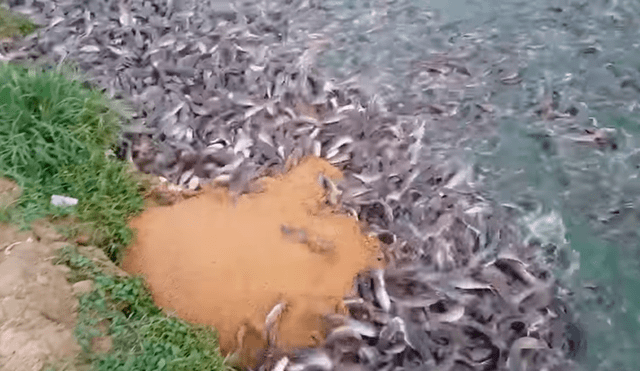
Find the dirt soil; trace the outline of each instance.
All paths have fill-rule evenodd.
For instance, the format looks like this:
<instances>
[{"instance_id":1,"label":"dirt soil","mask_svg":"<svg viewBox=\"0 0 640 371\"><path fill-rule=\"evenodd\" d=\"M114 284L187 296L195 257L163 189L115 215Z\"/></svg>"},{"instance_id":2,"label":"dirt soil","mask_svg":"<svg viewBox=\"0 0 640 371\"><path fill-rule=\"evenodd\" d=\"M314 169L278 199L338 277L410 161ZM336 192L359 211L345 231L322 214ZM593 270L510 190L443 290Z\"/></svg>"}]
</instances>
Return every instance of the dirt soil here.
<instances>
[{"instance_id":1,"label":"dirt soil","mask_svg":"<svg viewBox=\"0 0 640 371\"><path fill-rule=\"evenodd\" d=\"M266 345L267 336L265 322L267 315L279 303L267 322L277 324L277 346L282 347L310 346L320 336L322 315L339 310L342 299L352 287L354 278L360 270L381 265L377 239L364 235L356 218L337 212L337 205L329 205L327 191L319 181L320 173L331 179L341 178L340 172L321 159L309 158L283 176L262 179L258 184L263 191L233 198L224 189L208 188L200 195L170 206L150 208L131 223L138 232L137 239L129 250L122 266L127 272L145 275L157 304L184 319L215 326L219 334L222 353L237 351L247 357L253 357L256 349Z\"/></svg>"},{"instance_id":2,"label":"dirt soil","mask_svg":"<svg viewBox=\"0 0 640 371\"><path fill-rule=\"evenodd\" d=\"M44 222L36 222L32 227L32 231L22 232L12 225L0 224L0 371L39 371L46 365L53 364L65 359L72 359L81 350L75 340L74 333L78 302L75 296L82 289L82 285L71 285L66 278L70 268L52 264L55 251L65 245L62 238L51 226ZM19 191L13 182L0 178L0 206L5 206L15 201L19 195Z\"/></svg>"}]
</instances>

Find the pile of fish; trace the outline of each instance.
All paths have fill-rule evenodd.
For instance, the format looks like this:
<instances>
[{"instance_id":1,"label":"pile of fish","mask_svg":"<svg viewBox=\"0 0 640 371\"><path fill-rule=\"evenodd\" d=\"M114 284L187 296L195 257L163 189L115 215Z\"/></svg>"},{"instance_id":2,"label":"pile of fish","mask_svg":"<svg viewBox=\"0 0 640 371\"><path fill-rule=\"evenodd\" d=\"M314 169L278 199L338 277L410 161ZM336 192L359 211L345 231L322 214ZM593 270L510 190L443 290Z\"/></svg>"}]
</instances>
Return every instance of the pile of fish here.
<instances>
[{"instance_id":1,"label":"pile of fish","mask_svg":"<svg viewBox=\"0 0 640 371\"><path fill-rule=\"evenodd\" d=\"M442 216L423 228L424 241L413 238L404 239L388 232L381 233L381 240L386 243L385 251L391 255L387 269L361 273L356 279L353 295L343 300L349 312L348 316L332 314L326 317L326 339L322 348L299 350L283 356L277 352L266 356L264 369L313 370L349 369L394 370L398 369L433 370L576 370L578 366L569 360L583 353L585 345L579 329L573 324L568 308L560 297L564 296L551 275L550 270L534 252L535 247L518 244L517 232L479 215L492 212L451 193L432 197L430 208L440 210ZM379 220L384 218L384 207L380 207ZM398 226L408 224L405 220L393 223ZM398 236L411 236L406 232Z\"/></svg>"},{"instance_id":2,"label":"pile of fish","mask_svg":"<svg viewBox=\"0 0 640 371\"><path fill-rule=\"evenodd\" d=\"M396 94L376 93L376 82L356 75L348 79L333 79L317 67L318 54L337 44L320 2L300 0L230 3L211 0L117 0L57 1L17 0L9 3L18 11L29 15L44 27L17 45L3 57L14 61L76 64L91 84L130 104L122 134L121 157L130 159L143 171L161 175L174 183L194 188L208 181L226 184L236 193L249 192L252 178L286 169L305 155L322 156L345 172L345 181L337 186L342 206L367 224L382 242L388 265L386 270L363 273L355 280L354 296L345 299L350 316L328 315L324 346L286 353L268 352L257 369L271 370L394 369L455 370L568 370L575 366L570 359L585 346L578 333L567 330L573 319L561 299L563 291L553 278L554 256L543 256L543 249L522 244L518 229L508 222L508 213L483 195L473 170L454 156L468 138L491 130L491 119L497 108L480 101L465 101L465 90L487 85L488 73L481 73L479 64L468 67L465 58L475 58L484 51L474 46L414 62L404 78L407 89ZM518 84L517 72L499 65L513 63L507 58L486 62L492 57L485 52L482 61L498 69L491 84ZM463 115L465 127L456 124ZM427 98L417 93L427 90Z\"/></svg>"}]
</instances>

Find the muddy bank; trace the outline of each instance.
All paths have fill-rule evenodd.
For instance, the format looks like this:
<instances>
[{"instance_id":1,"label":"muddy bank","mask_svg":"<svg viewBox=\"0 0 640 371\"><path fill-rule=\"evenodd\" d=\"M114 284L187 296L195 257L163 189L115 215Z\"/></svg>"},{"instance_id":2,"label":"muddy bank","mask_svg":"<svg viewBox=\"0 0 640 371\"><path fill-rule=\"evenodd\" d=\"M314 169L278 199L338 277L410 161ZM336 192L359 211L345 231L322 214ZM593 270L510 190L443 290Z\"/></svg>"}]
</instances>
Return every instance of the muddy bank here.
<instances>
[{"instance_id":1,"label":"muddy bank","mask_svg":"<svg viewBox=\"0 0 640 371\"><path fill-rule=\"evenodd\" d=\"M158 305L188 320L213 325L220 333L220 342L223 353L235 351L244 344L244 349L253 351L266 346L265 318L276 304L283 303L283 312L277 324L276 344L282 348L302 347L316 345L322 337L321 319L324 315L342 309L342 298L352 289L354 277L363 269L381 265L377 239L363 235L357 219L341 212L329 202L336 195L328 195L318 178L322 175L337 182L342 173L323 160L311 157L305 160L286 174L272 178L264 178L255 184L257 192L234 198L224 189L208 189L201 195L168 207L151 208L133 221L132 225L138 232L136 243L130 248L124 262L126 271L145 275Z\"/></svg>"}]
</instances>

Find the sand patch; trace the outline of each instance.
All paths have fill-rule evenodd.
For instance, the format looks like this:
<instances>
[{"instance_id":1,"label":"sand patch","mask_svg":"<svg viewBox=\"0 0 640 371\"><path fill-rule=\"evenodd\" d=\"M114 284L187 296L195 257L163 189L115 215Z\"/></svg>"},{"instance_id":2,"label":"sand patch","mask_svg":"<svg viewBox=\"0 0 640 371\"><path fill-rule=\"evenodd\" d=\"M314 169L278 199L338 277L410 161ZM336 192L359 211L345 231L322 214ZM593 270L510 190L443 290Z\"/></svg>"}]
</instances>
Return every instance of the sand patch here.
<instances>
[{"instance_id":1,"label":"sand patch","mask_svg":"<svg viewBox=\"0 0 640 371\"><path fill-rule=\"evenodd\" d=\"M168 207L152 207L131 222L138 233L137 240L130 248L123 264L126 271L145 275L158 305L187 320L213 325L219 330L222 352L236 350L238 330L245 324L245 346L256 348L264 345L264 339L259 338L267 315L278 302L286 302L286 309L279 320L277 344L283 347L296 347L314 345L313 335L319 334L321 316L340 307L341 299L351 290L354 276L361 270L380 264L377 240L363 235L359 224L354 218L338 213L335 207L327 205L325 192L318 180L320 174L333 179L341 178L340 172L321 159L308 158L284 176L261 179L262 192L242 196L235 201L223 189L208 189L200 195Z\"/></svg>"}]
</instances>

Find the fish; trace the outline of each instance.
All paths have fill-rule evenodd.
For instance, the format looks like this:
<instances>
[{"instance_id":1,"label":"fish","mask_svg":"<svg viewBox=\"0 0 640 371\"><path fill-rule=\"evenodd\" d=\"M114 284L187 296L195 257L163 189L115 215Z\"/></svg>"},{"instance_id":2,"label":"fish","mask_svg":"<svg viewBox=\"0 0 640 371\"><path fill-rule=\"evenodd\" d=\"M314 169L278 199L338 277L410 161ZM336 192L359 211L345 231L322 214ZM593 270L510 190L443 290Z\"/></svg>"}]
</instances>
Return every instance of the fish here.
<instances>
[{"instance_id":1,"label":"fish","mask_svg":"<svg viewBox=\"0 0 640 371\"><path fill-rule=\"evenodd\" d=\"M325 157L327 158L331 158L336 157L339 153L340 148L347 145L351 143L353 143L353 139L351 137L347 136L343 136L339 138L335 140L335 141L331 146L326 149L326 152Z\"/></svg>"},{"instance_id":2,"label":"fish","mask_svg":"<svg viewBox=\"0 0 640 371\"><path fill-rule=\"evenodd\" d=\"M443 322L450 323L458 321L464 317L465 313L465 306L458 304L454 304L449 306L445 309L437 312L431 311L428 318L437 322ZM431 305L430 308L438 304L438 302Z\"/></svg>"},{"instance_id":3,"label":"fish","mask_svg":"<svg viewBox=\"0 0 640 371\"><path fill-rule=\"evenodd\" d=\"M510 371L523 371L527 369L526 365L526 361L522 359L521 351L525 349L546 349L549 347L544 342L538 339L530 337L522 337L514 341L510 349L507 360L507 366Z\"/></svg>"},{"instance_id":4,"label":"fish","mask_svg":"<svg viewBox=\"0 0 640 371\"><path fill-rule=\"evenodd\" d=\"M336 328L331 331L324 341L325 345L330 347L334 345L338 342L343 341L361 342L362 338L359 332L355 331L352 327L348 325L344 325Z\"/></svg>"},{"instance_id":5,"label":"fish","mask_svg":"<svg viewBox=\"0 0 640 371\"><path fill-rule=\"evenodd\" d=\"M368 322L365 322L353 319L348 319L346 326L350 327L354 331L361 336L370 338L374 338L377 336L378 332L377 328L372 324Z\"/></svg>"},{"instance_id":6,"label":"fish","mask_svg":"<svg viewBox=\"0 0 640 371\"><path fill-rule=\"evenodd\" d=\"M342 192L333 181L321 173L319 176L318 180L324 189L326 193L326 197L329 204L333 206L337 205L339 203Z\"/></svg>"},{"instance_id":7,"label":"fish","mask_svg":"<svg viewBox=\"0 0 640 371\"><path fill-rule=\"evenodd\" d=\"M403 352L411 344L409 344L404 321L399 317L394 317L387 325L383 327L379 335L380 339L377 345L378 348L381 352L389 354L398 354Z\"/></svg>"},{"instance_id":8,"label":"fish","mask_svg":"<svg viewBox=\"0 0 640 371\"><path fill-rule=\"evenodd\" d=\"M284 371L288 365L290 361L288 357L285 356L281 358L272 369L271 371Z\"/></svg>"},{"instance_id":9,"label":"fish","mask_svg":"<svg viewBox=\"0 0 640 371\"><path fill-rule=\"evenodd\" d=\"M117 0L102 2L48 1L42 7L34 2L26 2L29 13L46 26L17 49L4 51L0 58L9 61L39 60L57 66L66 61L78 62L95 87L136 103L135 118L122 121L122 131L132 160L140 170L195 188L210 181L227 185L236 194L250 191L253 179L269 168L291 168L307 155L321 156L344 172L344 183L319 178L330 204L342 208L376 234L387 252L387 267L359 275L353 284L356 298L344 302L351 313L332 324L334 340L360 337L356 358L369 369L485 369L486 351L498 347L502 355L511 352L507 322L535 323L541 338L551 335L551 319L561 326L570 316L549 309L553 284L540 279L532 258L518 248L518 233L503 207L482 197L473 169L444 158L454 149L497 129L496 115L511 114L487 101L495 86L519 84L523 79L511 54L493 49L486 34L468 33L446 52L417 56L392 48L399 60L408 60L406 71L375 70L349 74L346 64L337 75L319 67L316 57L328 44L327 55L338 50L353 50L354 36L343 31L346 24L313 1L279 1L263 6L262 2L170 1ZM304 371L349 368L349 363L330 354L319 343L318 348L257 365L255 369ZM595 128L575 135L559 135L570 143L593 144L602 149L618 145L611 130ZM461 329L474 322L491 341L472 351ZM275 329L287 306L281 301L265 316L265 329ZM310 243L312 249L330 251L332 247L287 225L290 235ZM547 119L588 120L586 106L574 115L548 114ZM424 23L446 34L446 25L425 11ZM535 359L534 369L553 369L548 361ZM386 17L387 9L375 8L376 17ZM447 302L443 311L435 310L440 302ZM510 358L516 367L517 352Z\"/></svg>"},{"instance_id":10,"label":"fish","mask_svg":"<svg viewBox=\"0 0 640 371\"><path fill-rule=\"evenodd\" d=\"M514 275L515 277L528 285L534 285L540 281L537 278L527 271L526 266L522 261L517 258L511 257L503 257L496 260L493 264L500 269L506 272L506 273Z\"/></svg>"},{"instance_id":11,"label":"fish","mask_svg":"<svg viewBox=\"0 0 640 371\"><path fill-rule=\"evenodd\" d=\"M375 269L372 273L374 288L374 292L376 301L382 310L386 312L389 312L391 308L391 301L386 289L384 273L381 269Z\"/></svg>"},{"instance_id":12,"label":"fish","mask_svg":"<svg viewBox=\"0 0 640 371\"><path fill-rule=\"evenodd\" d=\"M330 371L334 368L334 363L330 356L324 350L318 349L306 349L295 353L289 365L288 370L291 371L309 371L313 370Z\"/></svg>"},{"instance_id":13,"label":"fish","mask_svg":"<svg viewBox=\"0 0 640 371\"><path fill-rule=\"evenodd\" d=\"M282 315L286 311L287 306L286 302L282 301L275 305L267 315L265 319L264 329L263 334L264 338L269 340L271 344L275 344L275 328L278 322Z\"/></svg>"}]
</instances>

